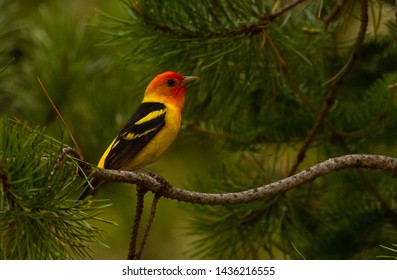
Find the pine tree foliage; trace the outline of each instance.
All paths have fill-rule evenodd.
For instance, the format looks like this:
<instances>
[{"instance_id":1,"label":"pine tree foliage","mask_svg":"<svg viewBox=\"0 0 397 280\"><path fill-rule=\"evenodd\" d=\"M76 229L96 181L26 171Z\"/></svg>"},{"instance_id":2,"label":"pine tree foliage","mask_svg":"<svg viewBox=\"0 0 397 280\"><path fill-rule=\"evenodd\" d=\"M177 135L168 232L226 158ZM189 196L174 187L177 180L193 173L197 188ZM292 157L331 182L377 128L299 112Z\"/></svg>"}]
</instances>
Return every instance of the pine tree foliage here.
<instances>
[{"instance_id":1,"label":"pine tree foliage","mask_svg":"<svg viewBox=\"0 0 397 280\"><path fill-rule=\"evenodd\" d=\"M122 19L107 18L109 22L105 27L110 42L127 44L132 48L125 60L198 74L202 78L199 93L189 96L186 130L199 135L210 137L218 149L234 154L230 163L214 169L211 179L201 178L191 184L212 192L224 192L245 190L286 176L296 159L296 155L312 128L324 105L331 101L332 106L305 155L308 160L298 167L329 157L349 153L371 153L393 151L397 120L395 90L396 76L395 24L383 18L382 10L392 10L384 1L369 1L366 12L371 20L358 56L354 52L360 24L364 21L361 6L364 1L305 1L283 13L273 17L279 8L296 1L168 1L138 0L125 3L130 9L130 18ZM218 207L195 206L191 209L193 217L189 232L200 237L193 246L194 257L225 258L352 258L374 258L382 250L378 244L393 244L397 225L396 202L396 180L376 172L345 171L320 180L272 200L238 206ZM334 90L337 98L329 101ZM345 68L352 66L345 75Z\"/></svg>"},{"instance_id":2,"label":"pine tree foliage","mask_svg":"<svg viewBox=\"0 0 397 280\"><path fill-rule=\"evenodd\" d=\"M390 251L388 252L393 252L391 253L395 255L388 255L382 256L382 257L390 259L397 259L397 254L396 256L397 251L396 247L397 247L394 243L392 247L381 246L384 248L388 250Z\"/></svg>"},{"instance_id":3,"label":"pine tree foliage","mask_svg":"<svg viewBox=\"0 0 397 280\"><path fill-rule=\"evenodd\" d=\"M2 118L0 122L0 243L1 259L61 259L80 258L88 256L90 252L87 243L100 240L101 230L86 221L95 217L102 206L87 207L86 203L75 204L73 199L77 188L81 186L81 181L77 180L77 161L68 155L64 160L60 159L62 145L47 137L40 131L32 129L24 124L18 123Z\"/></svg>"}]
</instances>

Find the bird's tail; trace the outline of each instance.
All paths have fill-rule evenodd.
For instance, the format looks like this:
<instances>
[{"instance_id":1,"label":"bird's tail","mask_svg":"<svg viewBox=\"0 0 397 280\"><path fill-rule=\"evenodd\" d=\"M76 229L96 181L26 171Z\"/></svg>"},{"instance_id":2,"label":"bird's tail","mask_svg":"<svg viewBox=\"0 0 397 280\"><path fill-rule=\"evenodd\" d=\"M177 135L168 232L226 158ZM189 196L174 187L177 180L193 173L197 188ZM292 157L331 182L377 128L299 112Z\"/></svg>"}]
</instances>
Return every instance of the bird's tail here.
<instances>
[{"instance_id":1,"label":"bird's tail","mask_svg":"<svg viewBox=\"0 0 397 280\"><path fill-rule=\"evenodd\" d=\"M79 195L76 200L80 200L84 199L88 195L93 192L106 181L99 179L97 179L94 177L95 178L91 179L90 183L87 183L85 187Z\"/></svg>"}]
</instances>

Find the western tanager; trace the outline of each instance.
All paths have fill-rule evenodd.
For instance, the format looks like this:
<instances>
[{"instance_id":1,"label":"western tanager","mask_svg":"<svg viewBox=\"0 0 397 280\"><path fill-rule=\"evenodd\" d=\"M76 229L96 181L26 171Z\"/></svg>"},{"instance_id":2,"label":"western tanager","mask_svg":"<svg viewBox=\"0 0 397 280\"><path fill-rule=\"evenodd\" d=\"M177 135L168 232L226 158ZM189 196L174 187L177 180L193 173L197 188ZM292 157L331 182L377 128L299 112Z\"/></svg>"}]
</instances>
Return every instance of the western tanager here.
<instances>
[{"instance_id":1,"label":"western tanager","mask_svg":"<svg viewBox=\"0 0 397 280\"><path fill-rule=\"evenodd\" d=\"M174 72L166 72L156 76L149 84L145 92L142 102L135 112L129 119L124 127L119 134L113 141L104 153L98 164L99 168L130 171L138 169L157 160L162 153L166 150L175 139L180 129L181 123L181 112L184 106L186 86L200 78L193 76L183 76ZM94 178L88 186L79 194L78 200L82 199L87 196L90 191L100 186L103 182Z\"/></svg>"}]
</instances>

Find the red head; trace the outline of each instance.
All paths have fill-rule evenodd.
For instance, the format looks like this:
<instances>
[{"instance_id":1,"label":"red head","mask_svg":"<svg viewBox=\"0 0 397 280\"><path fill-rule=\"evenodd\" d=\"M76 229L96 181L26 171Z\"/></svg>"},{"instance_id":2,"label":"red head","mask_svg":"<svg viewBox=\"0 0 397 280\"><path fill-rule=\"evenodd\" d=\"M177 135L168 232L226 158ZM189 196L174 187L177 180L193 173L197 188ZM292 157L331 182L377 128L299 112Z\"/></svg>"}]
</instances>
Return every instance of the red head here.
<instances>
[{"instance_id":1,"label":"red head","mask_svg":"<svg viewBox=\"0 0 397 280\"><path fill-rule=\"evenodd\" d=\"M151 81L146 90L144 98L144 102L149 102L158 101L170 104L171 103L177 106L182 110L184 103L185 97L185 93L187 85L199 79L198 77L192 76L183 76L175 72L165 72L158 75Z\"/></svg>"}]
</instances>

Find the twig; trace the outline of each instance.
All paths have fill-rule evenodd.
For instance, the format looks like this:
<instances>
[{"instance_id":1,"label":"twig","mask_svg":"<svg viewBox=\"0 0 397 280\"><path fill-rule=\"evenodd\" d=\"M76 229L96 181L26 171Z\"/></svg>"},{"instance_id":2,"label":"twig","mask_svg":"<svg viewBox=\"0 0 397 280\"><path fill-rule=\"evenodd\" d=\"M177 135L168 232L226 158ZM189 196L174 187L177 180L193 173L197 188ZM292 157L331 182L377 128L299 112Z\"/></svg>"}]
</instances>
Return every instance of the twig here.
<instances>
[{"instance_id":1,"label":"twig","mask_svg":"<svg viewBox=\"0 0 397 280\"><path fill-rule=\"evenodd\" d=\"M128 260L135 260L136 258L136 247L138 236L139 229L141 218L143 214L144 202L144 195L146 194L147 190L146 188L141 186L142 185L137 185L137 198L136 211L133 225L131 237L130 242L128 257Z\"/></svg>"},{"instance_id":2,"label":"twig","mask_svg":"<svg viewBox=\"0 0 397 280\"><path fill-rule=\"evenodd\" d=\"M286 192L290 190L312 181L317 178L339 170L350 168L365 168L382 170L390 173L395 176L397 175L397 159L390 157L378 155L358 154L352 154L329 159L296 174L276 182L265 185L240 192L228 193L205 193L176 188L170 184L165 182L161 183L154 178L146 174L133 172L109 170L83 165L82 167L87 173L95 172L95 176L106 181L121 182L145 186L146 189L154 193L159 193L164 197L190 203L195 203L203 205L218 205L241 204L258 200L267 199Z\"/></svg>"},{"instance_id":3,"label":"twig","mask_svg":"<svg viewBox=\"0 0 397 280\"><path fill-rule=\"evenodd\" d=\"M397 228L397 221L396 217L397 215L397 211L393 208L395 208L391 203L390 206L386 199L384 199L380 191L377 187L372 181L370 177L362 170L358 169L356 172L361 179L363 183L364 184L359 184L361 185L369 192L374 196L387 215L390 219L393 226ZM337 137L335 141L345 154L349 153L349 149L345 142L345 139L339 135L334 135Z\"/></svg>"},{"instance_id":4,"label":"twig","mask_svg":"<svg viewBox=\"0 0 397 280\"><path fill-rule=\"evenodd\" d=\"M340 87L345 77L349 72L352 68L356 61L359 55L365 36L367 28L368 22L368 0L362 0L361 13L361 22L359 31L357 37L353 52L349 59L342 69L332 80L334 80L334 83L330 90L329 95L317 118L306 139L305 140L289 173L290 176L295 173L297 169L300 164L304 159L307 151L314 139L323 123L325 118L335 102Z\"/></svg>"},{"instance_id":5,"label":"twig","mask_svg":"<svg viewBox=\"0 0 397 280\"><path fill-rule=\"evenodd\" d=\"M137 252L136 251L135 259L138 260L140 259L148 236L151 228L151 226L153 223L154 218L156 214L156 209L159 199L162 196L158 194L155 194L152 202L151 211L149 218L147 222L139 248Z\"/></svg>"},{"instance_id":6,"label":"twig","mask_svg":"<svg viewBox=\"0 0 397 280\"><path fill-rule=\"evenodd\" d=\"M280 16L291 9L300 4L306 1L307 0L296 0L287 4L286 4L279 9L275 12L271 13L266 17L269 21L273 21L276 18Z\"/></svg>"},{"instance_id":7,"label":"twig","mask_svg":"<svg viewBox=\"0 0 397 280\"><path fill-rule=\"evenodd\" d=\"M60 153L56 162L53 167L52 171L51 171L50 175L53 176L56 171L57 171L61 164L61 163L66 155L71 155L79 159L82 159L82 157L78 150L68 146L67 146L63 148L61 153Z\"/></svg>"},{"instance_id":8,"label":"twig","mask_svg":"<svg viewBox=\"0 0 397 280\"><path fill-rule=\"evenodd\" d=\"M336 17L342 10L345 5L346 5L349 0L340 0L334 7L330 13L323 19L325 25L328 26Z\"/></svg>"}]
</instances>

